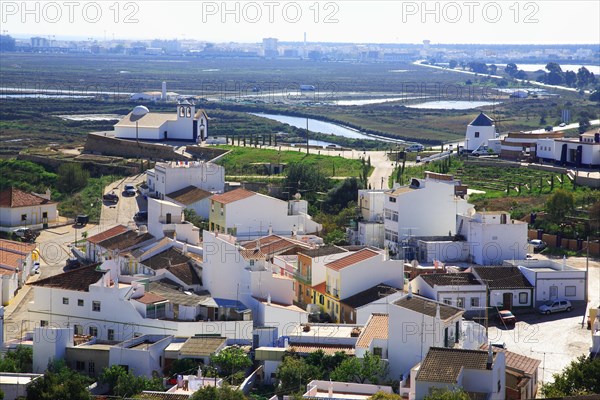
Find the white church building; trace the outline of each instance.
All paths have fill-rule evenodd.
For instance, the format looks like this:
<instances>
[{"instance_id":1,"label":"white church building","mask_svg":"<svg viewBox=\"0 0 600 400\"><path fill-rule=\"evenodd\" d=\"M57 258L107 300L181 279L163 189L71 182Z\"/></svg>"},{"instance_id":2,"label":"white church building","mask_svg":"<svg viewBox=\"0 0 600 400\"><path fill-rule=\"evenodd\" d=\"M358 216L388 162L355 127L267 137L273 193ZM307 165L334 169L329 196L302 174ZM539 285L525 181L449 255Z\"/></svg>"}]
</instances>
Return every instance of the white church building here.
<instances>
[{"instance_id":1,"label":"white church building","mask_svg":"<svg viewBox=\"0 0 600 400\"><path fill-rule=\"evenodd\" d=\"M488 140L492 139L496 139L496 128L493 120L482 112L467 126L465 137L465 151L471 152L477 149L482 145L487 145Z\"/></svg>"},{"instance_id":2,"label":"white church building","mask_svg":"<svg viewBox=\"0 0 600 400\"><path fill-rule=\"evenodd\" d=\"M119 138L150 141L166 141L170 140L196 142L204 141L207 137L208 117L204 110L200 110L196 111L195 105L187 100L183 100L177 103L177 113L164 113L148 112L142 115L137 115L132 111L114 126L115 132L115 137Z\"/></svg>"}]
</instances>

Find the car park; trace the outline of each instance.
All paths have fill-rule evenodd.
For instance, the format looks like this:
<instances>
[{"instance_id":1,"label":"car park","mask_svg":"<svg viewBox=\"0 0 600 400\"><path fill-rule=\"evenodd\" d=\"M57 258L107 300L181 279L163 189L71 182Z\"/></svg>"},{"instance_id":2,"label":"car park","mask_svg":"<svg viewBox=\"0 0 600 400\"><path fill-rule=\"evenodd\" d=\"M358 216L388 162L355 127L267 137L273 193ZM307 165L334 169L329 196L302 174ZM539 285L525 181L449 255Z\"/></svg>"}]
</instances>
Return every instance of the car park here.
<instances>
[{"instance_id":1,"label":"car park","mask_svg":"<svg viewBox=\"0 0 600 400\"><path fill-rule=\"evenodd\" d=\"M547 247L547 244L543 241L538 239L534 239L529 241L529 244L532 245L534 251L537 252L541 251Z\"/></svg>"},{"instance_id":2,"label":"car park","mask_svg":"<svg viewBox=\"0 0 600 400\"><path fill-rule=\"evenodd\" d=\"M509 325L515 325L516 321L516 318L512 312L508 310L501 310L499 311L498 312L498 317L501 323L506 326Z\"/></svg>"},{"instance_id":3,"label":"car park","mask_svg":"<svg viewBox=\"0 0 600 400\"><path fill-rule=\"evenodd\" d=\"M548 314L558 312L562 312L564 311L569 312L573 309L571 302L567 300L563 299L557 299L548 302L542 305L538 308L539 312L543 314Z\"/></svg>"}]
</instances>

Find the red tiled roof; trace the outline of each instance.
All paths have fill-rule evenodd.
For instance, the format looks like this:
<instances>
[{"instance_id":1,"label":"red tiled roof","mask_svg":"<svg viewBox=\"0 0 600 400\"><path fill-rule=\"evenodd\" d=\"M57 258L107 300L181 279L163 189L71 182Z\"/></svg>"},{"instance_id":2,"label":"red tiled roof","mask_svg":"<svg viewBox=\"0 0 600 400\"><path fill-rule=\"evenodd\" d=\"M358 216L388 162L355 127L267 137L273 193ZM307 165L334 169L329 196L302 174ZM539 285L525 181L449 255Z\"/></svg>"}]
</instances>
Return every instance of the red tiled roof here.
<instances>
[{"instance_id":1,"label":"red tiled roof","mask_svg":"<svg viewBox=\"0 0 600 400\"><path fill-rule=\"evenodd\" d=\"M44 287L68 290L77 291L89 291L89 286L99 281L107 271L96 269L101 264L97 263L89 266L79 268L30 283L30 285Z\"/></svg>"},{"instance_id":2,"label":"red tiled roof","mask_svg":"<svg viewBox=\"0 0 600 400\"><path fill-rule=\"evenodd\" d=\"M505 352L506 361L505 361L507 369L513 369L528 375L534 375L537 371L541 362L540 360L518 354L504 349L498 348L492 348L496 352ZM483 344L480 349L488 351L487 344Z\"/></svg>"},{"instance_id":3,"label":"red tiled roof","mask_svg":"<svg viewBox=\"0 0 600 400\"><path fill-rule=\"evenodd\" d=\"M356 347L364 348L368 348L374 339L388 339L388 323L389 319L388 314L375 313L371 315L371 316L367 324L357 340Z\"/></svg>"},{"instance_id":4,"label":"red tiled roof","mask_svg":"<svg viewBox=\"0 0 600 400\"><path fill-rule=\"evenodd\" d=\"M250 197L257 193L241 188L232 191L226 192L222 194L213 195L212 200L213 200L222 204L226 204L230 203Z\"/></svg>"},{"instance_id":5,"label":"red tiled roof","mask_svg":"<svg viewBox=\"0 0 600 400\"><path fill-rule=\"evenodd\" d=\"M11 187L0 192L0 207L8 207L13 208L47 204L56 204L56 202L49 200L33 194L22 191L16 188Z\"/></svg>"},{"instance_id":6,"label":"red tiled roof","mask_svg":"<svg viewBox=\"0 0 600 400\"><path fill-rule=\"evenodd\" d=\"M0 265L3 269L0 273L4 275L14 273L16 268L21 268L23 262L32 251L36 248L36 244L29 244L0 239Z\"/></svg>"},{"instance_id":7,"label":"red tiled roof","mask_svg":"<svg viewBox=\"0 0 600 400\"><path fill-rule=\"evenodd\" d=\"M299 241L281 237L276 235L271 235L259 239L244 243L242 246L247 251L254 251L258 248L261 253L267 256L280 254L296 247L301 247L304 249L310 248L307 244Z\"/></svg>"},{"instance_id":8,"label":"red tiled roof","mask_svg":"<svg viewBox=\"0 0 600 400\"><path fill-rule=\"evenodd\" d=\"M127 231L111 237L102 241L98 243L98 245L108 250L122 250L142 245L143 243L154 239L154 236L149 233L144 233L138 232L131 230Z\"/></svg>"},{"instance_id":9,"label":"red tiled roof","mask_svg":"<svg viewBox=\"0 0 600 400\"><path fill-rule=\"evenodd\" d=\"M182 204L189 205L209 197L212 196L212 193L194 186L189 186L171 193L170 193L165 196Z\"/></svg>"},{"instance_id":10,"label":"red tiled roof","mask_svg":"<svg viewBox=\"0 0 600 400\"><path fill-rule=\"evenodd\" d=\"M138 298L132 299L144 304L151 304L167 300L163 297L154 293L148 292L147 291L144 295Z\"/></svg>"},{"instance_id":11,"label":"red tiled roof","mask_svg":"<svg viewBox=\"0 0 600 400\"><path fill-rule=\"evenodd\" d=\"M118 225L114 227L102 232L87 238L87 241L91 243L96 244L102 241L107 239L125 232L129 229L122 225Z\"/></svg>"},{"instance_id":12,"label":"red tiled roof","mask_svg":"<svg viewBox=\"0 0 600 400\"><path fill-rule=\"evenodd\" d=\"M380 254L369 249L364 249L357 252L334 261L325 265L327 267L337 271L349 266L379 255Z\"/></svg>"},{"instance_id":13,"label":"red tiled roof","mask_svg":"<svg viewBox=\"0 0 600 400\"><path fill-rule=\"evenodd\" d=\"M0 250L5 250L22 253L23 254L27 254L33 251L37 246L36 244L26 243L13 241L4 239L0 239Z\"/></svg>"}]
</instances>

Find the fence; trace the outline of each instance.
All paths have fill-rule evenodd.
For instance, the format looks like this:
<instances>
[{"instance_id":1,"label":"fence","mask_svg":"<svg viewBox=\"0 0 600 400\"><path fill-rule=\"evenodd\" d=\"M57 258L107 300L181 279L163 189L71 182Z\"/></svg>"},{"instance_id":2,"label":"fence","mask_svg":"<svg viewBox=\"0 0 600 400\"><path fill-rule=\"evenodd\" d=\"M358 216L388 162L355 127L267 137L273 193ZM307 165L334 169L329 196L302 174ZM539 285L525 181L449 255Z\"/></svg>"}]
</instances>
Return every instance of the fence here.
<instances>
[{"instance_id":1,"label":"fence","mask_svg":"<svg viewBox=\"0 0 600 400\"><path fill-rule=\"evenodd\" d=\"M588 248L588 242L583 239L568 239L559 237L559 235L555 235L547 234L537 230L528 230L528 239L540 239L548 244L548 246L574 251L579 251L585 254ZM592 242L589 242L589 252L590 256L600 256L600 243L596 241Z\"/></svg>"}]
</instances>

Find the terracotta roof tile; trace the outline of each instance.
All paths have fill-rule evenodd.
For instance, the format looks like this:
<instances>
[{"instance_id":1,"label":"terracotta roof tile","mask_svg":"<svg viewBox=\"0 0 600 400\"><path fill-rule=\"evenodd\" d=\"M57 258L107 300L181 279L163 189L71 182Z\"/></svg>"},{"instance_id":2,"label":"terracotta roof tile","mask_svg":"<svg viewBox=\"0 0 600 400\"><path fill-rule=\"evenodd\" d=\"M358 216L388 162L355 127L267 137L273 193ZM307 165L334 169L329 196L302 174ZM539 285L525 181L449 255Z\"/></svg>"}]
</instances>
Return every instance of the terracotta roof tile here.
<instances>
[{"instance_id":1,"label":"terracotta roof tile","mask_svg":"<svg viewBox=\"0 0 600 400\"><path fill-rule=\"evenodd\" d=\"M0 265L3 269L0 273L4 275L11 274L18 268L22 269L23 262L36 247L35 244L24 243L1 239L0 240Z\"/></svg>"},{"instance_id":2,"label":"terracotta roof tile","mask_svg":"<svg viewBox=\"0 0 600 400\"><path fill-rule=\"evenodd\" d=\"M57 275L36 281L29 285L35 286L52 288L76 291L89 291L89 286L98 282L107 271L96 269L100 265L99 263L88 266L79 268Z\"/></svg>"},{"instance_id":3,"label":"terracotta roof tile","mask_svg":"<svg viewBox=\"0 0 600 400\"><path fill-rule=\"evenodd\" d=\"M390 295L400 291L400 289L387 285L382 283L365 290L347 298L341 300L341 303L348 306L352 308L357 308L373 302Z\"/></svg>"},{"instance_id":4,"label":"terracotta roof tile","mask_svg":"<svg viewBox=\"0 0 600 400\"><path fill-rule=\"evenodd\" d=\"M154 270L163 269L167 269L176 265L182 264L186 264L191 259L180 252L181 251L173 247L170 247L146 259L140 260L140 264L142 264L145 266Z\"/></svg>"},{"instance_id":5,"label":"terracotta roof tile","mask_svg":"<svg viewBox=\"0 0 600 400\"><path fill-rule=\"evenodd\" d=\"M98 245L106 249L111 250L124 250L135 246L140 245L150 240L154 239L154 236L149 233L145 233L139 234L137 231L129 230L120 234L113 236L98 243Z\"/></svg>"},{"instance_id":6,"label":"terracotta roof tile","mask_svg":"<svg viewBox=\"0 0 600 400\"><path fill-rule=\"evenodd\" d=\"M170 193L165 196L178 202L187 205L189 205L209 197L213 195L212 193L194 186L188 186L184 188L174 192Z\"/></svg>"},{"instance_id":7,"label":"terracotta roof tile","mask_svg":"<svg viewBox=\"0 0 600 400\"><path fill-rule=\"evenodd\" d=\"M534 375L537 371L541 362L540 360L529 357L512 352L504 349L498 348L492 349L497 352L501 352L505 353L506 361L506 368L516 370L520 372L524 373L528 375ZM481 347L482 350L487 351L487 344L483 344Z\"/></svg>"},{"instance_id":8,"label":"terracotta roof tile","mask_svg":"<svg viewBox=\"0 0 600 400\"><path fill-rule=\"evenodd\" d=\"M129 229L122 225L118 225L114 227L87 238L87 241L91 243L96 244L102 241L123 233Z\"/></svg>"},{"instance_id":9,"label":"terracotta roof tile","mask_svg":"<svg viewBox=\"0 0 600 400\"><path fill-rule=\"evenodd\" d=\"M228 204L240 200L256 195L256 193L242 188L240 188L232 191L226 192L222 194L213 195L212 200L213 200L222 204Z\"/></svg>"},{"instance_id":10,"label":"terracotta roof tile","mask_svg":"<svg viewBox=\"0 0 600 400\"><path fill-rule=\"evenodd\" d=\"M456 383L461 370L463 369L480 370L486 370L488 355L487 351L458 349L431 347L422 363L416 378L416 381L452 383ZM494 361L496 354L494 352Z\"/></svg>"},{"instance_id":11,"label":"terracotta roof tile","mask_svg":"<svg viewBox=\"0 0 600 400\"><path fill-rule=\"evenodd\" d=\"M4 239L0 239L0 250L15 252L23 254L28 254L32 252L37 246L36 244L19 242Z\"/></svg>"},{"instance_id":12,"label":"terracotta roof tile","mask_svg":"<svg viewBox=\"0 0 600 400\"><path fill-rule=\"evenodd\" d=\"M512 289L521 288L530 289L533 287L524 275L523 275L518 267L510 266L490 266L488 267L473 267L474 272L487 284L490 289Z\"/></svg>"},{"instance_id":13,"label":"terracotta roof tile","mask_svg":"<svg viewBox=\"0 0 600 400\"><path fill-rule=\"evenodd\" d=\"M364 348L368 348L374 339L388 339L388 326L389 318L388 314L383 314L375 313L371 315L371 316L365 327L361 333L356 344L356 347Z\"/></svg>"},{"instance_id":14,"label":"terracotta roof tile","mask_svg":"<svg viewBox=\"0 0 600 400\"><path fill-rule=\"evenodd\" d=\"M11 187L0 192L0 207L6 207L13 208L47 204L56 204L56 202L52 201L30 193L25 192L16 188Z\"/></svg>"},{"instance_id":15,"label":"terracotta roof tile","mask_svg":"<svg viewBox=\"0 0 600 400\"><path fill-rule=\"evenodd\" d=\"M195 270L193 266L187 263L175 265L168 269L172 274L178 278L187 285L197 285L195 284L201 285L202 283Z\"/></svg>"},{"instance_id":16,"label":"terracotta roof tile","mask_svg":"<svg viewBox=\"0 0 600 400\"><path fill-rule=\"evenodd\" d=\"M483 285L483 283L479 282L476 278L472 273L434 273L432 274L424 274L419 276L430 286L433 287L436 285L440 286L463 285Z\"/></svg>"},{"instance_id":17,"label":"terracotta roof tile","mask_svg":"<svg viewBox=\"0 0 600 400\"><path fill-rule=\"evenodd\" d=\"M414 294L412 295L407 295L392 304L432 317L436 316L438 305L440 309L440 318L445 321L461 315L464 311L462 309L437 302Z\"/></svg>"},{"instance_id":18,"label":"terracotta roof tile","mask_svg":"<svg viewBox=\"0 0 600 400\"><path fill-rule=\"evenodd\" d=\"M311 247L303 242L274 235L270 235L259 239L243 243L242 246L247 251L254 251L258 248L259 251L266 256L277 255L300 246L303 249L307 249Z\"/></svg>"},{"instance_id":19,"label":"terracotta roof tile","mask_svg":"<svg viewBox=\"0 0 600 400\"><path fill-rule=\"evenodd\" d=\"M338 271L344 268L366 260L376 256L379 256L380 254L376 252L369 249L364 249L344 257L327 264L325 266L334 270Z\"/></svg>"},{"instance_id":20,"label":"terracotta roof tile","mask_svg":"<svg viewBox=\"0 0 600 400\"><path fill-rule=\"evenodd\" d=\"M163 297L154 293L148 292L147 291L144 295L138 298L132 299L134 300L144 304L151 304L167 300Z\"/></svg>"}]
</instances>

